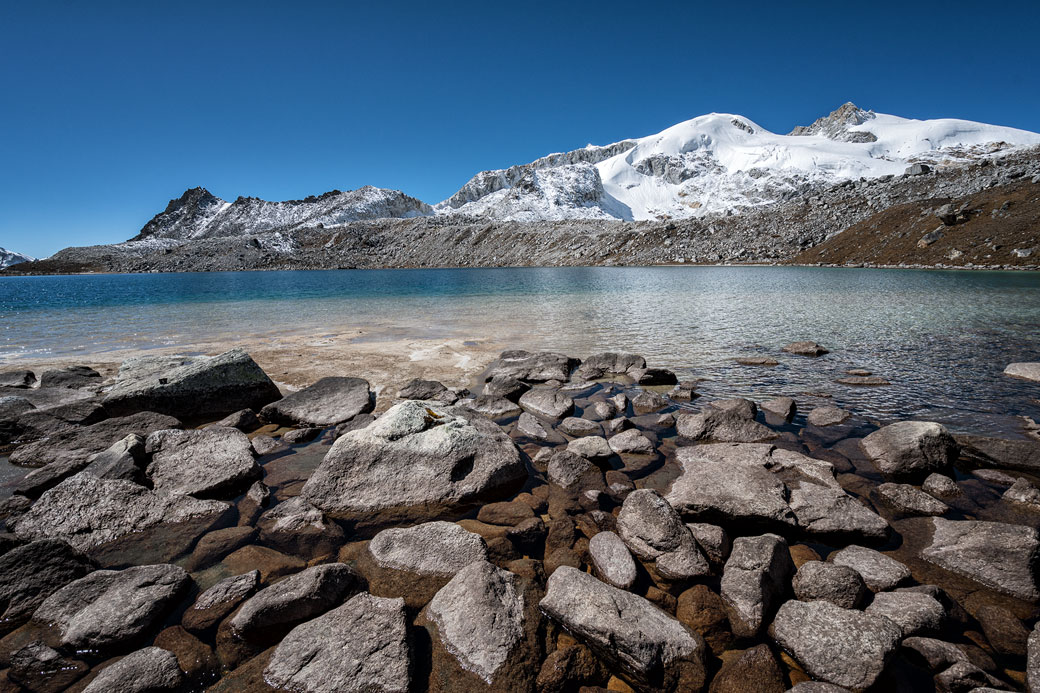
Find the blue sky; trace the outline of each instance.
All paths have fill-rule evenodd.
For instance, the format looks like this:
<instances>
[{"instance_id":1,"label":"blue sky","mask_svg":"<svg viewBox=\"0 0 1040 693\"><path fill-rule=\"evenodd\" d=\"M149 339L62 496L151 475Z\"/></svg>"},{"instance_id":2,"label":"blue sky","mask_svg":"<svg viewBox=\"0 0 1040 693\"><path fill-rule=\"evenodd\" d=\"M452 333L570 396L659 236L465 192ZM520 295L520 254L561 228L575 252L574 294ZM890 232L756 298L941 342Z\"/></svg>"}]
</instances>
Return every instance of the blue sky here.
<instances>
[{"instance_id":1,"label":"blue sky","mask_svg":"<svg viewBox=\"0 0 1040 693\"><path fill-rule=\"evenodd\" d=\"M283 200L368 184L399 189L433 204L448 196L479 170L525 162L547 153L649 134L710 111L740 113L777 132L808 123L849 100L877 111L918 118L957 117L1040 131L1040 65L1036 52L1040 5L1029 3L610 2L569 3L409 2L52 2L0 3L0 246L42 257L66 246L123 241L186 188L199 185L228 200L241 195Z\"/></svg>"}]
</instances>

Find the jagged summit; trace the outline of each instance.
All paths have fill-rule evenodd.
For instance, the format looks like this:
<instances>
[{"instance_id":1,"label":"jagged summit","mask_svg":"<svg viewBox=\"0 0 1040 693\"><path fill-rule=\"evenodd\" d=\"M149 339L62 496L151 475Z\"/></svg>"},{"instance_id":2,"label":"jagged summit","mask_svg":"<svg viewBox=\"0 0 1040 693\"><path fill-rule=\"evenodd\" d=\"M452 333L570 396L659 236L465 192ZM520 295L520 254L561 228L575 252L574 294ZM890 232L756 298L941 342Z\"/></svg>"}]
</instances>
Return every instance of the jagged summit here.
<instances>
[{"instance_id":1,"label":"jagged summit","mask_svg":"<svg viewBox=\"0 0 1040 693\"><path fill-rule=\"evenodd\" d=\"M0 247L0 270L23 262L32 262L35 258L27 255L10 251Z\"/></svg>"},{"instance_id":2,"label":"jagged summit","mask_svg":"<svg viewBox=\"0 0 1040 693\"><path fill-rule=\"evenodd\" d=\"M874 111L863 110L851 102L847 102L827 116L818 119L808 126L797 126L788 134L792 136L802 136L821 135L833 140L852 142L874 142L877 138L872 132L862 130L852 131L851 127L863 125L876 117Z\"/></svg>"}]
</instances>

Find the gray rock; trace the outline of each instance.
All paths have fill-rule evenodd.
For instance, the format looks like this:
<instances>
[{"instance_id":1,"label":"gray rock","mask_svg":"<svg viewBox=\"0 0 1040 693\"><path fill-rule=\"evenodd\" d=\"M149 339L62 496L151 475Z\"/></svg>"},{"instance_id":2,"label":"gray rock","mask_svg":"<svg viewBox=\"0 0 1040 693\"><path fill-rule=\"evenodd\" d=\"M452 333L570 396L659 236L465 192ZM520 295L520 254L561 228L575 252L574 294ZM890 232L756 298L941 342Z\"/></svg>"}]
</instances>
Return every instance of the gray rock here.
<instances>
[{"instance_id":1,"label":"gray rock","mask_svg":"<svg viewBox=\"0 0 1040 693\"><path fill-rule=\"evenodd\" d=\"M264 679L271 685L285 689L310 693L338 693L346 691L379 691L383 693L407 693L411 686L412 654L407 635L409 620L402 600L379 598L362 592L337 608L294 628L276 648L264 672Z\"/></svg>"},{"instance_id":2,"label":"gray rock","mask_svg":"<svg viewBox=\"0 0 1040 693\"><path fill-rule=\"evenodd\" d=\"M15 388L31 388L38 381L35 375L32 371L26 370L14 370L0 372L0 386Z\"/></svg>"},{"instance_id":3,"label":"gray rock","mask_svg":"<svg viewBox=\"0 0 1040 693\"><path fill-rule=\"evenodd\" d=\"M86 366L73 366L69 367L44 371L39 378L39 386L46 388L66 388L71 389L96 388L102 384L102 376L95 370Z\"/></svg>"},{"instance_id":4,"label":"gray rock","mask_svg":"<svg viewBox=\"0 0 1040 693\"><path fill-rule=\"evenodd\" d=\"M334 517L372 525L403 518L434 519L457 511L459 507L500 494L526 477L526 469L513 442L493 422L456 407L433 408L426 403L408 401L394 406L366 428L350 432L338 438L302 490L302 497Z\"/></svg>"},{"instance_id":5,"label":"gray rock","mask_svg":"<svg viewBox=\"0 0 1040 693\"><path fill-rule=\"evenodd\" d=\"M506 376L529 382L568 381L572 368L578 364L577 360L558 353L546 352L529 352L521 350L510 350L502 353L497 361L493 363L486 375L488 381L498 376Z\"/></svg>"},{"instance_id":6,"label":"gray rock","mask_svg":"<svg viewBox=\"0 0 1040 693\"><path fill-rule=\"evenodd\" d=\"M848 693L848 689L821 681L803 681L790 688L786 693Z\"/></svg>"},{"instance_id":7,"label":"gray rock","mask_svg":"<svg viewBox=\"0 0 1040 693\"><path fill-rule=\"evenodd\" d=\"M845 548L833 554L830 560L837 565L846 566L855 570L862 576L867 586L874 592L879 592L893 589L911 577L911 572L905 565L894 559L875 550L860 546L853 545Z\"/></svg>"},{"instance_id":8,"label":"gray rock","mask_svg":"<svg viewBox=\"0 0 1040 693\"><path fill-rule=\"evenodd\" d=\"M593 435L602 435L603 431L601 426L594 421L584 418L566 417L557 425L556 430L571 437L579 437Z\"/></svg>"},{"instance_id":9,"label":"gray rock","mask_svg":"<svg viewBox=\"0 0 1040 693\"><path fill-rule=\"evenodd\" d=\"M528 413L525 412L520 414L516 427L518 432L525 436L539 441L562 442L562 437L554 432L551 428L547 429L540 420Z\"/></svg>"},{"instance_id":10,"label":"gray rock","mask_svg":"<svg viewBox=\"0 0 1040 693\"><path fill-rule=\"evenodd\" d=\"M371 412L374 408L374 397L367 380L351 377L326 377L305 388L267 405L260 410L261 418L274 423L293 425L329 427L349 421L359 414Z\"/></svg>"},{"instance_id":11,"label":"gray rock","mask_svg":"<svg viewBox=\"0 0 1040 693\"><path fill-rule=\"evenodd\" d=\"M795 596L802 601L824 600L846 609L861 608L867 601L871 594L862 577L857 571L847 566L819 561L808 561L799 567L792 583Z\"/></svg>"},{"instance_id":12,"label":"gray rock","mask_svg":"<svg viewBox=\"0 0 1040 693\"><path fill-rule=\"evenodd\" d=\"M612 455L612 451L606 439L601 436L587 436L570 441L567 447L567 451L591 459L604 459L608 458Z\"/></svg>"},{"instance_id":13,"label":"gray rock","mask_svg":"<svg viewBox=\"0 0 1040 693\"><path fill-rule=\"evenodd\" d=\"M278 389L266 374L243 350L235 349L213 357L140 357L129 359L122 364L114 386L104 397L104 407L116 416L141 411L151 411L187 419L220 416L245 408L257 409L281 396Z\"/></svg>"},{"instance_id":14,"label":"gray rock","mask_svg":"<svg viewBox=\"0 0 1040 693\"><path fill-rule=\"evenodd\" d=\"M40 641L32 641L10 653L9 666L5 679L9 687L34 693L54 693L68 689L89 671L89 666L84 662L62 654Z\"/></svg>"},{"instance_id":15,"label":"gray rock","mask_svg":"<svg viewBox=\"0 0 1040 693\"><path fill-rule=\"evenodd\" d=\"M589 541L589 553L592 565L601 579L615 587L626 590L632 587L637 577L637 571L635 563L628 548L618 535L609 531L605 531L595 534Z\"/></svg>"},{"instance_id":16,"label":"gray rock","mask_svg":"<svg viewBox=\"0 0 1040 693\"><path fill-rule=\"evenodd\" d=\"M557 449L550 457L546 472L549 482L565 490L574 491L589 487L602 489L605 483L601 470L586 457L570 451Z\"/></svg>"},{"instance_id":17,"label":"gray rock","mask_svg":"<svg viewBox=\"0 0 1040 693\"><path fill-rule=\"evenodd\" d=\"M256 592L260 584L260 573L258 569L246 573L225 578L200 594L192 605L185 613L182 619L182 624L187 630L198 632L204 631L216 625L228 615L241 603Z\"/></svg>"},{"instance_id":18,"label":"gray rock","mask_svg":"<svg viewBox=\"0 0 1040 693\"><path fill-rule=\"evenodd\" d=\"M345 596L358 585L357 575L348 565L340 563L333 563L314 566L263 589L247 600L230 620L230 627L235 634L247 641L267 643L276 640L280 634L303 622L320 615L340 604Z\"/></svg>"},{"instance_id":19,"label":"gray rock","mask_svg":"<svg viewBox=\"0 0 1040 693\"><path fill-rule=\"evenodd\" d=\"M963 494L960 488L954 480L948 476L936 473L931 473L925 480L922 486L923 491L937 498L952 498Z\"/></svg>"},{"instance_id":20,"label":"gray rock","mask_svg":"<svg viewBox=\"0 0 1040 693\"><path fill-rule=\"evenodd\" d=\"M1025 478L1019 478L1014 483L1002 496L1003 500L1025 506L1040 506L1040 489Z\"/></svg>"},{"instance_id":21,"label":"gray rock","mask_svg":"<svg viewBox=\"0 0 1040 693\"><path fill-rule=\"evenodd\" d=\"M918 176L927 174L931 172L931 167L926 164L919 163L915 163L905 169L904 174L906 176Z\"/></svg>"},{"instance_id":22,"label":"gray rock","mask_svg":"<svg viewBox=\"0 0 1040 693\"><path fill-rule=\"evenodd\" d=\"M438 401L443 404L454 404L458 399L458 395L438 381L417 379L410 381L398 391L398 397L402 399L423 401L428 400Z\"/></svg>"},{"instance_id":23,"label":"gray rock","mask_svg":"<svg viewBox=\"0 0 1040 693\"><path fill-rule=\"evenodd\" d=\"M572 398L555 389L532 389L519 398L519 406L525 411L534 415L554 420L566 417L574 412L574 402Z\"/></svg>"},{"instance_id":24,"label":"gray rock","mask_svg":"<svg viewBox=\"0 0 1040 693\"><path fill-rule=\"evenodd\" d=\"M765 441L780 437L777 433L765 425L734 412L718 409L714 407L706 407L703 411L692 414L682 413L676 416L676 430L681 437L694 441L709 440L721 442L743 442L748 443Z\"/></svg>"},{"instance_id":25,"label":"gray rock","mask_svg":"<svg viewBox=\"0 0 1040 693\"><path fill-rule=\"evenodd\" d=\"M664 368L646 368L642 369L632 369L629 374L639 386L650 386L673 385L677 384L678 380L674 372Z\"/></svg>"},{"instance_id":26,"label":"gray rock","mask_svg":"<svg viewBox=\"0 0 1040 693\"><path fill-rule=\"evenodd\" d=\"M693 535L698 544L711 563L721 565L729 556L732 546L730 538L724 528L717 525L705 523L688 523L686 525Z\"/></svg>"},{"instance_id":27,"label":"gray rock","mask_svg":"<svg viewBox=\"0 0 1040 693\"><path fill-rule=\"evenodd\" d=\"M877 491L879 496L904 514L913 515L927 515L932 516L941 515L949 510L949 506L932 496L908 484L894 483L889 482L878 486Z\"/></svg>"},{"instance_id":28,"label":"gray rock","mask_svg":"<svg viewBox=\"0 0 1040 693\"><path fill-rule=\"evenodd\" d=\"M472 400L463 400L462 404L468 408L491 419L495 419L516 416L520 414L521 410L519 406L511 400L502 397L491 395L483 394Z\"/></svg>"},{"instance_id":29,"label":"gray rock","mask_svg":"<svg viewBox=\"0 0 1040 693\"><path fill-rule=\"evenodd\" d=\"M973 476L986 483L991 485L1009 488L1014 485L1016 478L1002 471L993 469L976 469L971 472Z\"/></svg>"},{"instance_id":30,"label":"gray rock","mask_svg":"<svg viewBox=\"0 0 1040 693\"><path fill-rule=\"evenodd\" d=\"M184 675L180 668L176 656L170 651L157 647L147 647L130 654L104 669L83 689L83 693L111 693L117 691L121 693L158 693L162 691L178 691L184 682Z\"/></svg>"},{"instance_id":31,"label":"gray rock","mask_svg":"<svg viewBox=\"0 0 1040 693\"><path fill-rule=\"evenodd\" d=\"M735 414L742 418L749 420L753 420L756 418L758 411L757 405L752 401L744 398L731 398L727 399L715 400L707 403L708 406L718 410Z\"/></svg>"},{"instance_id":32,"label":"gray rock","mask_svg":"<svg viewBox=\"0 0 1040 693\"><path fill-rule=\"evenodd\" d=\"M931 543L921 553L922 558L950 571L966 577L997 591L1023 600L1034 601L1040 598L1036 577L1040 555L1040 538L1036 529L1024 526L982 521L952 521L932 517L934 532Z\"/></svg>"},{"instance_id":33,"label":"gray rock","mask_svg":"<svg viewBox=\"0 0 1040 693\"><path fill-rule=\"evenodd\" d=\"M577 370L576 375L586 380L595 380L600 379L607 375L613 375L628 374L635 370L646 368L646 362L643 357L635 354L625 353L608 352L592 355L585 359Z\"/></svg>"},{"instance_id":34,"label":"gray rock","mask_svg":"<svg viewBox=\"0 0 1040 693\"><path fill-rule=\"evenodd\" d=\"M611 586L570 566L560 566L548 579L546 597L539 602L543 612L603 658L643 685L676 690L682 681L691 690L699 690L704 682L703 658L706 647L702 639L646 599Z\"/></svg>"},{"instance_id":35,"label":"gray rock","mask_svg":"<svg viewBox=\"0 0 1040 693\"><path fill-rule=\"evenodd\" d=\"M282 442L288 445L302 445L313 441L322 435L323 429L319 427L307 427L305 428L297 428L286 432L281 436Z\"/></svg>"},{"instance_id":36,"label":"gray rock","mask_svg":"<svg viewBox=\"0 0 1040 693\"><path fill-rule=\"evenodd\" d=\"M636 414L644 414L654 412L667 407L671 404L666 398L656 392L648 391L641 391L631 399L633 409Z\"/></svg>"},{"instance_id":37,"label":"gray rock","mask_svg":"<svg viewBox=\"0 0 1040 693\"><path fill-rule=\"evenodd\" d=\"M326 555L335 551L346 539L344 532L338 525L328 519L322 511L309 503L306 499L297 496L277 504L262 514L256 522L261 538L265 544L295 555L311 557Z\"/></svg>"},{"instance_id":38,"label":"gray rock","mask_svg":"<svg viewBox=\"0 0 1040 693\"><path fill-rule=\"evenodd\" d=\"M1040 691L1040 622L1034 626L1028 637L1026 669L1028 690L1032 692Z\"/></svg>"},{"instance_id":39,"label":"gray rock","mask_svg":"<svg viewBox=\"0 0 1040 693\"><path fill-rule=\"evenodd\" d=\"M741 537L734 540L731 554L725 565L720 587L720 593L725 605L733 632L740 637L755 637L768 625L769 619L788 591L788 584L795 570L786 541L779 536L768 534L756 537Z\"/></svg>"},{"instance_id":40,"label":"gray rock","mask_svg":"<svg viewBox=\"0 0 1040 693\"><path fill-rule=\"evenodd\" d=\"M1009 364L1002 373L1009 376L1033 381L1040 382L1040 362L1022 362Z\"/></svg>"},{"instance_id":41,"label":"gray rock","mask_svg":"<svg viewBox=\"0 0 1040 693\"><path fill-rule=\"evenodd\" d=\"M942 425L930 422L902 421L883 427L862 439L862 447L880 473L890 477L924 477L933 472L945 472L957 458L959 447L954 439Z\"/></svg>"},{"instance_id":42,"label":"gray rock","mask_svg":"<svg viewBox=\"0 0 1040 693\"><path fill-rule=\"evenodd\" d=\"M836 606L826 601L804 602L793 600L785 603L779 610L773 625L774 636L783 648L792 654L811 676L822 681L854 690L866 689L873 685L898 647L901 636L900 628L886 618Z\"/></svg>"},{"instance_id":43,"label":"gray rock","mask_svg":"<svg viewBox=\"0 0 1040 693\"><path fill-rule=\"evenodd\" d=\"M246 488L262 474L260 468L254 459L249 439L235 428L210 427L202 430L183 431L175 430L156 431L146 438L146 450L152 454L152 460L146 471L156 491L213 498L227 498Z\"/></svg>"},{"instance_id":44,"label":"gray rock","mask_svg":"<svg viewBox=\"0 0 1040 693\"><path fill-rule=\"evenodd\" d=\"M903 640L902 647L915 653L933 673L942 671L959 662L970 662L969 657L961 648L951 643L936 639L925 637L908 637Z\"/></svg>"},{"instance_id":45,"label":"gray rock","mask_svg":"<svg viewBox=\"0 0 1040 693\"><path fill-rule=\"evenodd\" d=\"M34 621L55 627L62 646L105 653L132 644L159 621L191 584L188 574L180 567L167 564L134 566L120 571L98 570L74 581L50 595L33 614Z\"/></svg>"},{"instance_id":46,"label":"gray rock","mask_svg":"<svg viewBox=\"0 0 1040 693\"><path fill-rule=\"evenodd\" d=\"M597 401L586 406L583 412L583 417L591 421L602 422L615 418L618 413L616 405L610 401Z\"/></svg>"},{"instance_id":47,"label":"gray rock","mask_svg":"<svg viewBox=\"0 0 1040 693\"><path fill-rule=\"evenodd\" d=\"M4 632L25 622L46 598L65 585L84 576L96 567L88 558L62 541L54 539L42 539L10 549L0 557L0 632Z\"/></svg>"},{"instance_id":48,"label":"gray rock","mask_svg":"<svg viewBox=\"0 0 1040 693\"><path fill-rule=\"evenodd\" d=\"M525 632L525 600L520 577L482 560L470 564L458 571L452 579L436 593L426 609L426 615L435 628L435 641L454 658L463 670L474 674L493 688L519 684L517 666L528 669L530 663L520 656Z\"/></svg>"},{"instance_id":49,"label":"gray rock","mask_svg":"<svg viewBox=\"0 0 1040 693\"><path fill-rule=\"evenodd\" d=\"M850 412L835 406L828 405L817 407L810 411L807 417L807 422L811 425L821 427L836 425L843 423L851 417Z\"/></svg>"},{"instance_id":50,"label":"gray rock","mask_svg":"<svg viewBox=\"0 0 1040 693\"><path fill-rule=\"evenodd\" d=\"M978 436L960 436L956 439L962 446L962 454L983 466L1030 472L1040 472L1040 443L1028 440L1011 440Z\"/></svg>"},{"instance_id":51,"label":"gray rock","mask_svg":"<svg viewBox=\"0 0 1040 693\"><path fill-rule=\"evenodd\" d=\"M24 397L8 395L0 397L0 422L11 424L15 422L24 414L36 409L35 405Z\"/></svg>"},{"instance_id":52,"label":"gray rock","mask_svg":"<svg viewBox=\"0 0 1040 693\"><path fill-rule=\"evenodd\" d=\"M289 447L284 443L268 435L256 435L251 440L251 446L255 454L260 457L288 451Z\"/></svg>"},{"instance_id":53,"label":"gray rock","mask_svg":"<svg viewBox=\"0 0 1040 693\"><path fill-rule=\"evenodd\" d=\"M41 467L54 462L59 462L68 467L77 466L82 469L93 455L103 452L119 441L132 434L143 436L157 430L181 428L181 423L175 418L150 412L141 412L130 416L107 419L87 426L74 427L21 446L11 453L10 460L13 464L32 467Z\"/></svg>"},{"instance_id":54,"label":"gray rock","mask_svg":"<svg viewBox=\"0 0 1040 693\"><path fill-rule=\"evenodd\" d=\"M791 421L797 410L796 401L789 397L777 397L761 403L760 407L767 415L771 415L779 418L785 421Z\"/></svg>"},{"instance_id":55,"label":"gray rock","mask_svg":"<svg viewBox=\"0 0 1040 693\"><path fill-rule=\"evenodd\" d=\"M941 691L970 691L974 693L985 693L991 691L1007 690L1006 684L984 671L973 663L965 662L960 662L952 665L944 671L935 676L936 688Z\"/></svg>"},{"instance_id":56,"label":"gray rock","mask_svg":"<svg viewBox=\"0 0 1040 693\"><path fill-rule=\"evenodd\" d=\"M627 547L637 556L644 560L656 562L657 572L667 579L682 580L708 575L709 566L690 530L683 523L679 515L659 493L649 488L633 491L627 496L617 517L617 531Z\"/></svg>"},{"instance_id":57,"label":"gray rock","mask_svg":"<svg viewBox=\"0 0 1040 693\"><path fill-rule=\"evenodd\" d=\"M502 397L514 402L518 401L523 394L530 389L530 385L523 382L514 377L506 375L502 375L494 377L485 384L483 390L483 394L491 396Z\"/></svg>"},{"instance_id":58,"label":"gray rock","mask_svg":"<svg viewBox=\"0 0 1040 693\"><path fill-rule=\"evenodd\" d=\"M261 423L253 410L246 408L230 414L212 425L234 428L244 432L250 432L260 427Z\"/></svg>"},{"instance_id":59,"label":"gray rock","mask_svg":"<svg viewBox=\"0 0 1040 693\"><path fill-rule=\"evenodd\" d=\"M81 551L87 551L112 541L161 526L165 528L182 523L192 528L193 538L199 536L222 519L232 507L227 503L153 491L125 480L102 480L88 473L81 473L67 479L43 494L15 524L15 534L26 541L48 537L62 539Z\"/></svg>"},{"instance_id":60,"label":"gray rock","mask_svg":"<svg viewBox=\"0 0 1040 693\"><path fill-rule=\"evenodd\" d=\"M392 528L381 531L369 543L367 549L379 567L412 573L422 576L452 577L461 569L474 562L487 560L488 556L485 541L481 536L468 531L459 525L451 522L434 521L407 528Z\"/></svg>"},{"instance_id":61,"label":"gray rock","mask_svg":"<svg viewBox=\"0 0 1040 693\"><path fill-rule=\"evenodd\" d=\"M928 594L903 591L899 592L882 592L875 595L872 602L866 609L867 613L886 617L901 628L903 638L931 633L937 633L941 630L946 614L945 609L938 600Z\"/></svg>"},{"instance_id":62,"label":"gray rock","mask_svg":"<svg viewBox=\"0 0 1040 693\"><path fill-rule=\"evenodd\" d=\"M807 356L816 357L829 353L830 351L813 341L799 341L790 343L783 347L783 351L794 354Z\"/></svg>"},{"instance_id":63,"label":"gray rock","mask_svg":"<svg viewBox=\"0 0 1040 693\"><path fill-rule=\"evenodd\" d=\"M91 457L84 471L102 479L120 479L138 483L144 480L144 475L140 466L145 457L145 439L137 434L132 434L119 441L106 450Z\"/></svg>"},{"instance_id":64,"label":"gray rock","mask_svg":"<svg viewBox=\"0 0 1040 693\"><path fill-rule=\"evenodd\" d=\"M655 450L653 443L644 435L636 429L630 429L621 432L611 437L608 441L609 446L614 453L623 454L653 454Z\"/></svg>"}]
</instances>

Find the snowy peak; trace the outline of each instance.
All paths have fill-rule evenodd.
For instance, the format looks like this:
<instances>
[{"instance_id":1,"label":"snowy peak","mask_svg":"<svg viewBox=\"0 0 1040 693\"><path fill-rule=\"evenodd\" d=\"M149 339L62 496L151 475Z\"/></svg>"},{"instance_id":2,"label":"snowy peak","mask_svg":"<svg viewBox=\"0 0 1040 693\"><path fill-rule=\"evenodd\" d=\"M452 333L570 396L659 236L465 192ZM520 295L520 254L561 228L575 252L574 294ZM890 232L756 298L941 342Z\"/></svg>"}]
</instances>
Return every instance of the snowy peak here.
<instances>
[{"instance_id":1,"label":"snowy peak","mask_svg":"<svg viewBox=\"0 0 1040 693\"><path fill-rule=\"evenodd\" d=\"M0 269L4 269L13 265L25 262L32 262L36 258L26 255L6 250L0 246Z\"/></svg>"},{"instance_id":2,"label":"snowy peak","mask_svg":"<svg viewBox=\"0 0 1040 693\"><path fill-rule=\"evenodd\" d=\"M874 142L877 138L873 133L860 129L854 131L849 128L863 125L877 116L874 112L861 109L851 102L847 102L827 116L818 119L808 126L797 126L788 134L792 136L806 136L821 135L833 140L851 142Z\"/></svg>"},{"instance_id":3,"label":"snowy peak","mask_svg":"<svg viewBox=\"0 0 1040 693\"><path fill-rule=\"evenodd\" d=\"M335 190L300 200L273 202L253 197L239 197L233 202L227 202L213 195L203 188L188 189L179 199L171 200L165 211L151 219L131 242L149 239L173 239L182 240L245 235L323 225L332 226L353 221L384 218L407 218L433 214L432 207L399 191L366 186L352 191Z\"/></svg>"}]
</instances>

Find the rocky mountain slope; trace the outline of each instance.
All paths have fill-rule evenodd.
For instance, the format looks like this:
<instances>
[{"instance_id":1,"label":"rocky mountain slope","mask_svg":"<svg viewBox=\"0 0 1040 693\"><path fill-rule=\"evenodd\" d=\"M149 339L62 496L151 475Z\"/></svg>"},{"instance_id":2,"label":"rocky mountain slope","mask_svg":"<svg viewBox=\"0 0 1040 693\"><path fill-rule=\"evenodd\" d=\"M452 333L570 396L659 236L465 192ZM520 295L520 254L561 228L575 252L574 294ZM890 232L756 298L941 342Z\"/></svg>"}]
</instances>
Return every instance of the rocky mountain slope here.
<instances>
[{"instance_id":1,"label":"rocky mountain slope","mask_svg":"<svg viewBox=\"0 0 1040 693\"><path fill-rule=\"evenodd\" d=\"M10 251L0 247L0 270L20 263L31 262L35 259L30 256Z\"/></svg>"}]
</instances>

